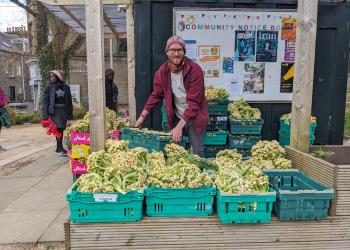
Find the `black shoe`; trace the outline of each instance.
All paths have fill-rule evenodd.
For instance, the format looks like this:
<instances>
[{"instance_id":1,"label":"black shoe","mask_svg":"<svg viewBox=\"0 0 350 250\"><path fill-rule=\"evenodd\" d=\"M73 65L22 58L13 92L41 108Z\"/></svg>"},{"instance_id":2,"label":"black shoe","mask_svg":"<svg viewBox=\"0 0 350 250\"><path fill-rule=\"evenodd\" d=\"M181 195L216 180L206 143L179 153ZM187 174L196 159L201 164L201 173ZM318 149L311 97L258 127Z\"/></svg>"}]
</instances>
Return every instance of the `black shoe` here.
<instances>
[{"instance_id":1,"label":"black shoe","mask_svg":"<svg viewBox=\"0 0 350 250\"><path fill-rule=\"evenodd\" d=\"M0 152L7 151L7 149L6 149L1 146L0 147Z\"/></svg>"},{"instance_id":2,"label":"black shoe","mask_svg":"<svg viewBox=\"0 0 350 250\"><path fill-rule=\"evenodd\" d=\"M65 149L61 149L59 150L57 151L59 152L56 152L57 155L62 156L67 156L67 151Z\"/></svg>"}]
</instances>

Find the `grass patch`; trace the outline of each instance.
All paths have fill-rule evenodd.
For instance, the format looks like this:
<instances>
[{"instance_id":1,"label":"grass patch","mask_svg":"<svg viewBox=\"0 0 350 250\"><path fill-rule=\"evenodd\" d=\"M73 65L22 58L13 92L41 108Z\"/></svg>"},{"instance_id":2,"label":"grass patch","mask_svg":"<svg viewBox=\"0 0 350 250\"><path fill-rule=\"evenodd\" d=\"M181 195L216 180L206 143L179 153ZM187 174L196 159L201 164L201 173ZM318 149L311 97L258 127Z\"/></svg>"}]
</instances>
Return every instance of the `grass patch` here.
<instances>
[{"instance_id":1,"label":"grass patch","mask_svg":"<svg viewBox=\"0 0 350 250\"><path fill-rule=\"evenodd\" d=\"M350 108L347 108L345 112L345 118L344 131L344 135L346 136L350 136Z\"/></svg>"}]
</instances>

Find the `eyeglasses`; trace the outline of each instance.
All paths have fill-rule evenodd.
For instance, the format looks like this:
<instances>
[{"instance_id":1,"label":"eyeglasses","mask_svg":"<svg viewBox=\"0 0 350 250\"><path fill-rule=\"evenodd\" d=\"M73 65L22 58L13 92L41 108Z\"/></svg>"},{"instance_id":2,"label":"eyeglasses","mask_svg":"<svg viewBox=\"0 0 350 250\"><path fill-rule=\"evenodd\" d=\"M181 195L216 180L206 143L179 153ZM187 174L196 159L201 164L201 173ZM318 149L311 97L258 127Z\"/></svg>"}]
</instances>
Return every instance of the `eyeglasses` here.
<instances>
[{"instance_id":1,"label":"eyeglasses","mask_svg":"<svg viewBox=\"0 0 350 250\"><path fill-rule=\"evenodd\" d=\"M176 48L171 48L168 50L172 53L174 53L178 52L179 54L184 52L182 48L174 49Z\"/></svg>"}]
</instances>

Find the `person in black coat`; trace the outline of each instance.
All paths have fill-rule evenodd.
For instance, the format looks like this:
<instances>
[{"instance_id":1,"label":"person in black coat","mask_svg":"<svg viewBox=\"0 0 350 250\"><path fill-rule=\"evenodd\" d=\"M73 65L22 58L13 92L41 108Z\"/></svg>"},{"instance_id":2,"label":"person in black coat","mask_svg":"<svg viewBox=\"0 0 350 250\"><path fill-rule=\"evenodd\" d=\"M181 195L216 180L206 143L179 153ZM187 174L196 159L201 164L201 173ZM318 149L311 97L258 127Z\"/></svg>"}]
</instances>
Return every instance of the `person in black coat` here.
<instances>
[{"instance_id":1,"label":"person in black coat","mask_svg":"<svg viewBox=\"0 0 350 250\"><path fill-rule=\"evenodd\" d=\"M118 89L117 85L113 82L115 72L111 69L106 69L105 72L105 85L106 103L106 107L110 109L115 111L117 113L118 107L117 109L118 103Z\"/></svg>"},{"instance_id":2,"label":"person in black coat","mask_svg":"<svg viewBox=\"0 0 350 250\"><path fill-rule=\"evenodd\" d=\"M67 121L73 119L73 109L72 98L70 88L67 84L64 83L64 71L60 70L52 70L50 73L49 83L46 87L44 92L43 103L43 110L42 115L44 120L50 118L54 122L57 127L57 129L63 136L63 131L65 130L67 125ZM62 139L56 139L57 143L56 154L63 156L67 156L67 152L63 146Z\"/></svg>"}]
</instances>

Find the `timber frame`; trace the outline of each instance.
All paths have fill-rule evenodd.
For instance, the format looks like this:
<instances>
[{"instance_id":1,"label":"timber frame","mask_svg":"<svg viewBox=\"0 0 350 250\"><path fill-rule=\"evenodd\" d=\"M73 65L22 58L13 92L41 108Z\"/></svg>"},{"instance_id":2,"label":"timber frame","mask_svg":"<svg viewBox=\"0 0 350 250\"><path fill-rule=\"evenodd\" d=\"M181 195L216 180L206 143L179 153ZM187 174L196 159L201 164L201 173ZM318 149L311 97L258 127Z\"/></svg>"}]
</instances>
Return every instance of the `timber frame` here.
<instances>
[{"instance_id":1,"label":"timber frame","mask_svg":"<svg viewBox=\"0 0 350 250\"><path fill-rule=\"evenodd\" d=\"M64 13L71 19L69 23L77 25L74 28L80 33L86 33L87 51L87 62L88 79L89 97L90 103L89 107L90 115L90 126L92 151L104 149L104 141L106 136L105 125L105 115L103 114L105 99L103 84L104 74L104 54L103 39L114 39L127 38L128 49L127 56L128 80L128 94L129 114L130 120L133 125L136 120L135 80L134 23L133 9L134 4L133 0L86 0L38 0L47 7L49 6ZM112 6L115 5L126 5L126 32L120 32L103 8L105 6ZM85 6L85 19L74 14L70 9ZM105 31L107 26L110 32ZM110 59L111 67L113 62ZM97 14L101 11L101 15ZM104 27L103 23L107 24Z\"/></svg>"}]
</instances>

